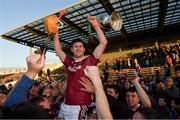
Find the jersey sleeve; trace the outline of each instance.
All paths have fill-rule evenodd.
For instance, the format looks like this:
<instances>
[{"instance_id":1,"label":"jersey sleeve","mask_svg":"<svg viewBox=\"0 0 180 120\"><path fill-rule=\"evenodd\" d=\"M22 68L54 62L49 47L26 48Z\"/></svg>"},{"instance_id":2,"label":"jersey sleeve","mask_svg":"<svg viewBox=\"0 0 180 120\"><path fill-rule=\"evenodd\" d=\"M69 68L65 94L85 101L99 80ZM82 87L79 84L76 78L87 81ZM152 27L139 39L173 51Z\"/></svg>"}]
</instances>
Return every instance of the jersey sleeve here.
<instances>
[{"instance_id":1,"label":"jersey sleeve","mask_svg":"<svg viewBox=\"0 0 180 120\"><path fill-rule=\"evenodd\" d=\"M92 54L88 57L91 57L89 59L91 64L93 65L97 65L97 64L99 61L99 59L96 59L94 55L95 54Z\"/></svg>"},{"instance_id":2,"label":"jersey sleeve","mask_svg":"<svg viewBox=\"0 0 180 120\"><path fill-rule=\"evenodd\" d=\"M72 58L71 57L66 55L65 60L63 63L65 66L68 66L72 60Z\"/></svg>"}]
</instances>

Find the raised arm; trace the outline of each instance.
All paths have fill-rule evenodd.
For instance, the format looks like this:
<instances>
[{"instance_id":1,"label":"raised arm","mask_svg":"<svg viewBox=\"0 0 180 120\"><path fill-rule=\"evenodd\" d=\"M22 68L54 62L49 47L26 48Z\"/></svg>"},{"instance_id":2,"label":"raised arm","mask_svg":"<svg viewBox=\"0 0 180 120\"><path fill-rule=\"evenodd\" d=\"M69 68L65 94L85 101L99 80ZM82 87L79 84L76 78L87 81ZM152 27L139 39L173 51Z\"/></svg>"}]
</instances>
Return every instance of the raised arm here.
<instances>
[{"instance_id":1,"label":"raised arm","mask_svg":"<svg viewBox=\"0 0 180 120\"><path fill-rule=\"evenodd\" d=\"M34 83L34 80L33 80L38 73L44 66L45 61L44 56L45 55L36 54L34 53L32 54L28 57L27 58L28 69L24 76L17 82L15 86L8 95L6 100L4 106L9 107L13 107L11 106L19 104L25 101L26 99L27 101L27 97L30 89Z\"/></svg>"},{"instance_id":2,"label":"raised arm","mask_svg":"<svg viewBox=\"0 0 180 120\"><path fill-rule=\"evenodd\" d=\"M97 34L99 42L99 44L95 49L93 53L96 59L99 59L102 55L105 49L107 44L107 40L102 30L101 29L99 24L95 16L88 16L88 21L90 22Z\"/></svg>"},{"instance_id":3,"label":"raised arm","mask_svg":"<svg viewBox=\"0 0 180 120\"><path fill-rule=\"evenodd\" d=\"M87 66L85 70L84 68L85 75L88 76L93 83L94 85L95 91L96 107L99 120L100 119L112 119L112 115L110 111L109 105L104 91L102 83L100 77L100 75L98 67L94 66Z\"/></svg>"},{"instance_id":4,"label":"raised arm","mask_svg":"<svg viewBox=\"0 0 180 120\"><path fill-rule=\"evenodd\" d=\"M134 69L134 76L131 80L131 82L135 87L138 95L140 99L140 100L144 106L144 107L149 108L151 108L151 102L148 96L144 90L141 86L139 82L137 81L141 78L139 78L137 73Z\"/></svg>"},{"instance_id":5,"label":"raised arm","mask_svg":"<svg viewBox=\"0 0 180 120\"><path fill-rule=\"evenodd\" d=\"M66 54L64 52L61 47L60 41L58 35L58 31L54 36L54 46L55 52L56 52L58 56L61 60L63 63L65 60Z\"/></svg>"}]
</instances>

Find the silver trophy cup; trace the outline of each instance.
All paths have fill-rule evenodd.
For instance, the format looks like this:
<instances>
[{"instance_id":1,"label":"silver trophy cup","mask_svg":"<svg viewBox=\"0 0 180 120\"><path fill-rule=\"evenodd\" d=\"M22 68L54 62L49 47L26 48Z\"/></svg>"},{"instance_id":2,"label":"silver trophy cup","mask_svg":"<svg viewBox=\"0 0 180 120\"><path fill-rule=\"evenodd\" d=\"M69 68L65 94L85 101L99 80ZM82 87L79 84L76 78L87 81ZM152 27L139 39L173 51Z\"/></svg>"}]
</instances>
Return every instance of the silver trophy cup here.
<instances>
[{"instance_id":1,"label":"silver trophy cup","mask_svg":"<svg viewBox=\"0 0 180 120\"><path fill-rule=\"evenodd\" d=\"M120 31L122 27L123 21L123 20L119 12L115 11L110 15L102 16L101 16L97 18L101 25L101 28L105 30L108 30L112 28L114 31Z\"/></svg>"}]
</instances>

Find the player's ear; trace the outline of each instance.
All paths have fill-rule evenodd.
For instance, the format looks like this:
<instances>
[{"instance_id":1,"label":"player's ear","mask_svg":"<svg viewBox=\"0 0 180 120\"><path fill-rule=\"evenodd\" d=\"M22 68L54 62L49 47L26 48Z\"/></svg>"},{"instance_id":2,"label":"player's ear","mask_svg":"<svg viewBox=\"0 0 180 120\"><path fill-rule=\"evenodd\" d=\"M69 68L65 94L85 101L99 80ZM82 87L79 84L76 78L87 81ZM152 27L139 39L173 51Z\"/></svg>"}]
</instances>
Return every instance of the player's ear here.
<instances>
[{"instance_id":1,"label":"player's ear","mask_svg":"<svg viewBox=\"0 0 180 120\"><path fill-rule=\"evenodd\" d=\"M73 48L72 47L70 48L71 52L73 52Z\"/></svg>"}]
</instances>

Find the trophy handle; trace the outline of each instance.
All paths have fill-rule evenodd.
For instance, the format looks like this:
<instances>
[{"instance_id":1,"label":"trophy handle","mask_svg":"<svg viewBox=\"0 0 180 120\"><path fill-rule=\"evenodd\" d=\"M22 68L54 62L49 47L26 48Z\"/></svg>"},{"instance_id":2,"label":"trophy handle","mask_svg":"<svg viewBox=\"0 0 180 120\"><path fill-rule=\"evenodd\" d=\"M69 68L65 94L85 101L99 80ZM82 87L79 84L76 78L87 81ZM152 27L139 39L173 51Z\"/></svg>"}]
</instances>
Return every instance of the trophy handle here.
<instances>
[{"instance_id":1,"label":"trophy handle","mask_svg":"<svg viewBox=\"0 0 180 120\"><path fill-rule=\"evenodd\" d=\"M57 28L63 28L64 24L64 23L60 21L62 17L66 12L67 14L67 10L65 9L64 9L60 11L60 14L58 18L56 17L57 18L59 23L60 23L60 26Z\"/></svg>"},{"instance_id":2,"label":"trophy handle","mask_svg":"<svg viewBox=\"0 0 180 120\"><path fill-rule=\"evenodd\" d=\"M57 27L59 28L63 28L64 24L63 22L58 19L58 21L60 25L60 26Z\"/></svg>"},{"instance_id":3,"label":"trophy handle","mask_svg":"<svg viewBox=\"0 0 180 120\"><path fill-rule=\"evenodd\" d=\"M58 21L60 26L57 27L59 28L63 28L64 24L61 20L60 22L60 19L55 15L54 15L57 20Z\"/></svg>"}]
</instances>

